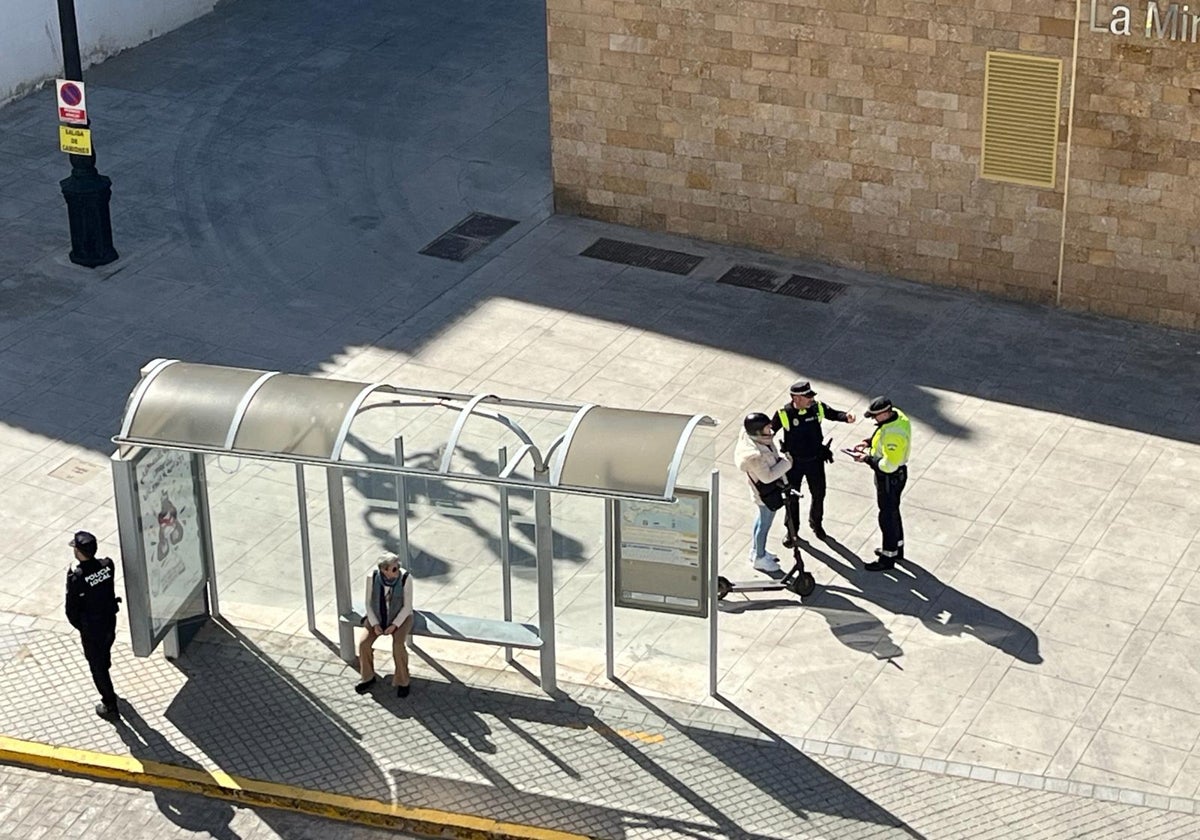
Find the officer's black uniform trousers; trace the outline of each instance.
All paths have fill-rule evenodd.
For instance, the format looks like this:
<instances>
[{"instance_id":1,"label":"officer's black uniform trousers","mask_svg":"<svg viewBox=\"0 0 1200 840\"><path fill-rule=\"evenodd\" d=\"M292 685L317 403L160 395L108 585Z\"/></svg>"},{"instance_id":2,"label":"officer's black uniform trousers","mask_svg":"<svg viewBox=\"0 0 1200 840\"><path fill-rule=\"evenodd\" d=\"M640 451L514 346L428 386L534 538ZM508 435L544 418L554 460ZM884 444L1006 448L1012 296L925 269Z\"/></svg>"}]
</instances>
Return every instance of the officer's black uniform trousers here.
<instances>
[{"instance_id":1,"label":"officer's black uniform trousers","mask_svg":"<svg viewBox=\"0 0 1200 840\"><path fill-rule=\"evenodd\" d=\"M895 472L887 473L875 469L875 481L878 510L878 521L882 536L882 550L884 558L901 559L904 555L904 534L900 506L901 496L907 481L907 466L900 466Z\"/></svg>"},{"instance_id":2,"label":"officer's black uniform trousers","mask_svg":"<svg viewBox=\"0 0 1200 840\"><path fill-rule=\"evenodd\" d=\"M818 457L795 462L787 474L787 479L790 486L799 490L802 480L807 482L810 499L809 524L819 526L823 524L824 503L826 492L825 460ZM787 501L789 514L795 523L799 524L799 497L789 494Z\"/></svg>"},{"instance_id":3,"label":"officer's black uniform trousers","mask_svg":"<svg viewBox=\"0 0 1200 840\"><path fill-rule=\"evenodd\" d=\"M116 615L108 619L96 619L85 621L81 629L81 638L84 654L90 669L93 681L104 704L111 707L116 705L117 699L110 674L111 662L111 650L115 641Z\"/></svg>"}]
</instances>

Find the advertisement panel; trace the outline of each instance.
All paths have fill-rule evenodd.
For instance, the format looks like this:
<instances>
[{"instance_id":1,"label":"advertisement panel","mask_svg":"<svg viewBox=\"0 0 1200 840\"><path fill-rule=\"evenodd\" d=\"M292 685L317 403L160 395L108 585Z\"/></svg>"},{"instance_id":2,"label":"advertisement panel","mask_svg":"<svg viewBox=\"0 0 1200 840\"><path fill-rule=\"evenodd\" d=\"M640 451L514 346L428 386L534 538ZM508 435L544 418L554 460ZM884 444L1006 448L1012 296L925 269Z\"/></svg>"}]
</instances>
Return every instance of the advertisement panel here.
<instances>
[{"instance_id":1,"label":"advertisement panel","mask_svg":"<svg viewBox=\"0 0 1200 840\"><path fill-rule=\"evenodd\" d=\"M131 635L136 656L149 655L176 621L204 613L203 593L207 584L211 545L206 518L202 456L170 450L141 450L127 460L114 456L114 478Z\"/></svg>"},{"instance_id":2,"label":"advertisement panel","mask_svg":"<svg viewBox=\"0 0 1200 840\"><path fill-rule=\"evenodd\" d=\"M624 607L702 617L708 615L708 494L701 491L678 489L676 502L615 501L615 605Z\"/></svg>"}]
</instances>

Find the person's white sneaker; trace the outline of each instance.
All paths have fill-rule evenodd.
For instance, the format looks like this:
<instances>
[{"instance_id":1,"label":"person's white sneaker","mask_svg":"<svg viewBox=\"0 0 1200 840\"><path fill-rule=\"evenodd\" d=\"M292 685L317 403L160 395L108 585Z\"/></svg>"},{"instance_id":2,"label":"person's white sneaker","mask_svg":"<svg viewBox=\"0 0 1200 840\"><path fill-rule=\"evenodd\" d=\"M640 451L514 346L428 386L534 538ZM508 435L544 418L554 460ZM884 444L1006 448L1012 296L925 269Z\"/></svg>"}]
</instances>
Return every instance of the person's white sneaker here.
<instances>
[{"instance_id":1,"label":"person's white sneaker","mask_svg":"<svg viewBox=\"0 0 1200 840\"><path fill-rule=\"evenodd\" d=\"M780 572L781 568L776 558L770 555L763 555L756 558L753 562L753 568L757 571L770 574Z\"/></svg>"}]
</instances>

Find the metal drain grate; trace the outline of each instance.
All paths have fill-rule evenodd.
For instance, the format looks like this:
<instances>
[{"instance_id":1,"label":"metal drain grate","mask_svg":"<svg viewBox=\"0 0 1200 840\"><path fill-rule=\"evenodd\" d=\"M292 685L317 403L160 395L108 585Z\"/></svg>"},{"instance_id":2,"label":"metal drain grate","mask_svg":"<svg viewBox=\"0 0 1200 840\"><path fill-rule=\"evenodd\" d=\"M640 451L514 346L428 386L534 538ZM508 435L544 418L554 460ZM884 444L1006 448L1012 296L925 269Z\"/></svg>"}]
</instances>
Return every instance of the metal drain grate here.
<instances>
[{"instance_id":1,"label":"metal drain grate","mask_svg":"<svg viewBox=\"0 0 1200 840\"><path fill-rule=\"evenodd\" d=\"M420 250L420 254L453 261L461 262L486 246L518 224L518 221L481 213L472 213L455 226Z\"/></svg>"},{"instance_id":2,"label":"metal drain grate","mask_svg":"<svg viewBox=\"0 0 1200 840\"><path fill-rule=\"evenodd\" d=\"M499 237L518 224L518 221L482 213L473 213L447 233L461 236L492 241Z\"/></svg>"},{"instance_id":3,"label":"metal drain grate","mask_svg":"<svg viewBox=\"0 0 1200 840\"><path fill-rule=\"evenodd\" d=\"M724 284L770 292L774 290L782 275L771 270L745 265L735 265L716 281L720 284Z\"/></svg>"},{"instance_id":4,"label":"metal drain grate","mask_svg":"<svg viewBox=\"0 0 1200 840\"><path fill-rule=\"evenodd\" d=\"M694 255L604 238L600 238L580 254L581 256L681 275L687 275L702 262L702 258Z\"/></svg>"},{"instance_id":5,"label":"metal drain grate","mask_svg":"<svg viewBox=\"0 0 1200 840\"><path fill-rule=\"evenodd\" d=\"M827 280L799 275L791 275L776 291L780 294L796 298L826 303L830 303L844 292L847 285Z\"/></svg>"},{"instance_id":6,"label":"metal drain grate","mask_svg":"<svg viewBox=\"0 0 1200 840\"><path fill-rule=\"evenodd\" d=\"M473 239L450 234L444 234L420 250L420 254L458 262L464 261L473 254L489 244L487 240Z\"/></svg>"}]
</instances>

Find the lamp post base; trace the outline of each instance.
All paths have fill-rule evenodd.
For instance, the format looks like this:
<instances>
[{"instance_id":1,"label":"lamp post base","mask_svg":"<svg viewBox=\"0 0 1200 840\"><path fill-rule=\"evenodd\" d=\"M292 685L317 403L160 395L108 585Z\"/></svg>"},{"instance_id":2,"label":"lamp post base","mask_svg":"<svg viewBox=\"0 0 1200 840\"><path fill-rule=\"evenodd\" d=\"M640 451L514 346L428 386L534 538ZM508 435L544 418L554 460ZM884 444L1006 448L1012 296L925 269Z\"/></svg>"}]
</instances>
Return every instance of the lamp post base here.
<instances>
[{"instance_id":1,"label":"lamp post base","mask_svg":"<svg viewBox=\"0 0 1200 840\"><path fill-rule=\"evenodd\" d=\"M90 172L76 170L68 177L60 181L61 190L67 205L72 247L68 257L72 263L91 268L108 264L119 258L113 244L109 205L111 197L111 182L109 178L98 174L93 167Z\"/></svg>"}]
</instances>

